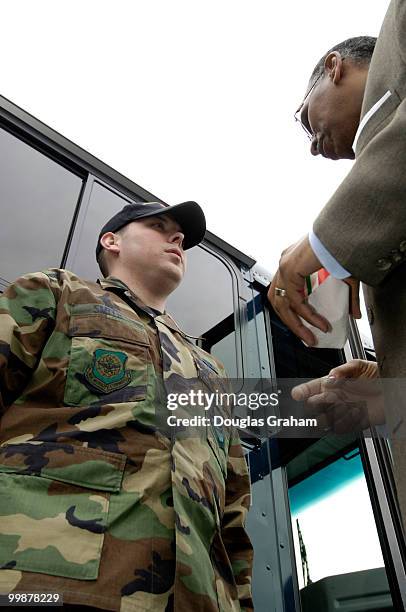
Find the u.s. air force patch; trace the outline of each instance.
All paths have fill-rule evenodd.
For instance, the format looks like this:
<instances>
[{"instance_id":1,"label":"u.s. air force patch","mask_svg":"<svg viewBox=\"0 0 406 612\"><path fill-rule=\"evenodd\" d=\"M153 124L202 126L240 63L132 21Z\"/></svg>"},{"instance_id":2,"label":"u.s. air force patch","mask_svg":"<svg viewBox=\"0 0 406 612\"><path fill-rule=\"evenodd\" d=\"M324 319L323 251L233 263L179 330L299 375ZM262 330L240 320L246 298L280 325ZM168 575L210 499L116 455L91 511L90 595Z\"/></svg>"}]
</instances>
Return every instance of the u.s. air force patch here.
<instances>
[{"instance_id":1,"label":"u.s. air force patch","mask_svg":"<svg viewBox=\"0 0 406 612\"><path fill-rule=\"evenodd\" d=\"M100 349L96 349L93 356L93 363L85 370L84 375L87 381L96 389L104 393L108 393L120 389L128 384L132 379L131 371L125 369L125 364L127 360L127 356L124 352Z\"/></svg>"}]
</instances>

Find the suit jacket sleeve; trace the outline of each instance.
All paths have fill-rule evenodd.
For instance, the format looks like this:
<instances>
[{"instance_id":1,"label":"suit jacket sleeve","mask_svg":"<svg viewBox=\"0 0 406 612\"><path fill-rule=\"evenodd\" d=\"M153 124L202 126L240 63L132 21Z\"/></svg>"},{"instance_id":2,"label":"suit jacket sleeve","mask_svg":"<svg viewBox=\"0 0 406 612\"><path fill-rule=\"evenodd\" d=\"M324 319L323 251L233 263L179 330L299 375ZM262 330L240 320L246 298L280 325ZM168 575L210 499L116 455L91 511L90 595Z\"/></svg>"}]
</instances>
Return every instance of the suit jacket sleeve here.
<instances>
[{"instance_id":1,"label":"suit jacket sleeve","mask_svg":"<svg viewBox=\"0 0 406 612\"><path fill-rule=\"evenodd\" d=\"M370 285L377 286L400 264L406 260L406 67L406 0L392 0L383 24L370 67L361 117L389 90L391 95L365 125L359 137L356 153L357 159L352 169L315 221L313 231L334 258L355 277Z\"/></svg>"}]
</instances>

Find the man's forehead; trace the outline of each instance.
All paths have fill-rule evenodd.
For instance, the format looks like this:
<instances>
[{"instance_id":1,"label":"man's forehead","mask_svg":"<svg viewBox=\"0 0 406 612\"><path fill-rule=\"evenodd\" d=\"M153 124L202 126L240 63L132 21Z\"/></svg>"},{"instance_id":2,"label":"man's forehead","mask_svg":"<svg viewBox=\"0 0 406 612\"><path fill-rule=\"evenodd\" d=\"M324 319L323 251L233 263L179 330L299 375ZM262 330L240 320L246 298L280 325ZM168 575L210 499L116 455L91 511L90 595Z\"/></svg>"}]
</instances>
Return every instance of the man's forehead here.
<instances>
[{"instance_id":1,"label":"man's forehead","mask_svg":"<svg viewBox=\"0 0 406 612\"><path fill-rule=\"evenodd\" d=\"M164 213L157 215L157 218L166 221L164 222L169 222L177 225L180 227L179 223L178 222L173 216L171 213Z\"/></svg>"},{"instance_id":2,"label":"man's forehead","mask_svg":"<svg viewBox=\"0 0 406 612\"><path fill-rule=\"evenodd\" d=\"M153 215L135 220L135 223L141 223L146 224L155 220L160 220L165 222L163 223L170 225L174 225L181 230L182 229L180 225L176 219L174 218L172 214L168 213L164 213L157 215Z\"/></svg>"},{"instance_id":3,"label":"man's forehead","mask_svg":"<svg viewBox=\"0 0 406 612\"><path fill-rule=\"evenodd\" d=\"M158 218L171 221L176 222L176 221L172 215L173 214L167 213L163 213L157 216L160 217Z\"/></svg>"}]
</instances>

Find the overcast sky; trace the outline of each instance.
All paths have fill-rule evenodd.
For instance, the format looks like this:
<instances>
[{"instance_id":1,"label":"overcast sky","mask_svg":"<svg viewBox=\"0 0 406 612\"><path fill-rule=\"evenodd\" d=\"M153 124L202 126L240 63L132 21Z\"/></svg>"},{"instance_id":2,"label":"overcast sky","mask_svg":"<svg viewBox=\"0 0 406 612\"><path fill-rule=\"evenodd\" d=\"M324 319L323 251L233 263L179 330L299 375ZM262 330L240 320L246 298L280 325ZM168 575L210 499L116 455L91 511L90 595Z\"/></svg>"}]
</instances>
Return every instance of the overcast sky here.
<instances>
[{"instance_id":1,"label":"overcast sky","mask_svg":"<svg viewBox=\"0 0 406 612\"><path fill-rule=\"evenodd\" d=\"M280 251L308 231L315 217L349 169L352 162L312 158L305 135L292 117L302 98L314 64L328 48L346 38L363 34L377 35L388 4L387 0L341 0L340 4L318 0L288 2L224 0L49 0L10 0L2 4L2 94L27 111L170 204L192 199L204 206L210 230L247 253L271 271L277 266Z\"/></svg>"}]
</instances>

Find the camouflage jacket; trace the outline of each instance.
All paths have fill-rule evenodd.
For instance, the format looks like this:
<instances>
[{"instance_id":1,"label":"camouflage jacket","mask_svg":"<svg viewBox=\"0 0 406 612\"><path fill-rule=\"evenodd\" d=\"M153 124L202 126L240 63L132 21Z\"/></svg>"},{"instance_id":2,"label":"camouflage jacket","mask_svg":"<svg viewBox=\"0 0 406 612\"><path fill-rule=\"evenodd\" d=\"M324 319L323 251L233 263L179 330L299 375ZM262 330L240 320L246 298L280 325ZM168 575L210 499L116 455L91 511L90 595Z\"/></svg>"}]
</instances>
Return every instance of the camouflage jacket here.
<instances>
[{"instance_id":1,"label":"camouflage jacket","mask_svg":"<svg viewBox=\"0 0 406 612\"><path fill-rule=\"evenodd\" d=\"M218 360L192 343L169 316L146 308L120 280L109 278L98 283L85 282L66 270L53 269L20 277L0 298L0 592L43 590L62 593L65 602L121 611L227 611L252 610L251 591L252 546L243 527L250 499L247 469L238 436L228 429L220 435L209 425L200 429L198 436L172 434L158 426L166 410L167 393L197 387L213 390L225 373Z\"/></svg>"}]
</instances>

